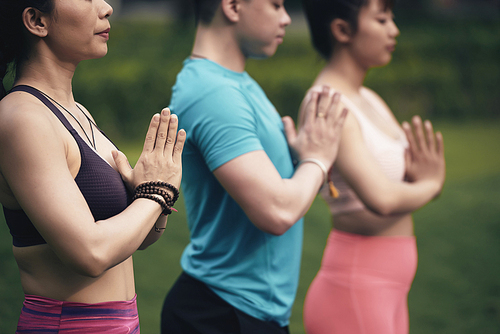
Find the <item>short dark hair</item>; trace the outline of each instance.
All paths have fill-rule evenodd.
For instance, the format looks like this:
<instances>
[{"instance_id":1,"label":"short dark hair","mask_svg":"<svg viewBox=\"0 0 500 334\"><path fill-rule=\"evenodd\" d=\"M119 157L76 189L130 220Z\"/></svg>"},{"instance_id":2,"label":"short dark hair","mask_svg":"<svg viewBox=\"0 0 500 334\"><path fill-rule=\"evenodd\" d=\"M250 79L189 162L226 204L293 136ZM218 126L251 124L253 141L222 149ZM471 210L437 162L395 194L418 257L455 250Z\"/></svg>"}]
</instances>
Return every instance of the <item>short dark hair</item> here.
<instances>
[{"instance_id":1,"label":"short dark hair","mask_svg":"<svg viewBox=\"0 0 500 334\"><path fill-rule=\"evenodd\" d=\"M357 31L358 23L358 18L361 8L369 4L369 1L375 0L302 0L303 6L310 30L311 37L313 45L320 54L327 60L331 57L335 43L334 39L331 32L331 23L334 19L339 18L344 20L349 23L354 33ZM385 9L392 9L394 5L394 0L381 0Z\"/></svg>"},{"instance_id":2,"label":"short dark hair","mask_svg":"<svg viewBox=\"0 0 500 334\"><path fill-rule=\"evenodd\" d=\"M196 23L209 24L212 20L222 0L193 0L194 5L195 17Z\"/></svg>"},{"instance_id":3,"label":"short dark hair","mask_svg":"<svg viewBox=\"0 0 500 334\"><path fill-rule=\"evenodd\" d=\"M3 84L3 79L6 75L9 63L14 63L14 67L18 65L20 61L27 58L30 51L22 18L22 14L25 8L30 7L35 8L44 13L51 13L54 8L54 0L0 0L0 99L5 96L5 92Z\"/></svg>"}]
</instances>

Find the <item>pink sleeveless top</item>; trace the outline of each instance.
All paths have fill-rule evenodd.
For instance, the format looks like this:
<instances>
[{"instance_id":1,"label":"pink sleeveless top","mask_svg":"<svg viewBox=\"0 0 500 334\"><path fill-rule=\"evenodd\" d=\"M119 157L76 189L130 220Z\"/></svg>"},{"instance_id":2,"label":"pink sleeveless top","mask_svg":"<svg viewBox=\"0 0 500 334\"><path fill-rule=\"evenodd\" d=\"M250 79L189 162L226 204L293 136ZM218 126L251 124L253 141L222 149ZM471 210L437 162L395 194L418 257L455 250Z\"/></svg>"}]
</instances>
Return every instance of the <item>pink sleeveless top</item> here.
<instances>
[{"instance_id":1,"label":"pink sleeveless top","mask_svg":"<svg viewBox=\"0 0 500 334\"><path fill-rule=\"evenodd\" d=\"M396 139L387 135L368 119L360 109L346 97L342 95L341 100L358 121L365 144L386 176L393 181L403 181L405 173L405 162L404 158L405 150L408 145L405 134L401 128L399 128L400 136ZM331 170L331 179L339 192L339 197L335 199L330 195L328 186L324 186L321 190L321 194L327 203L332 215L362 210L366 208L356 194L342 177L335 167ZM387 110L385 106L381 104L379 100L375 98L374 94L364 87L360 89L360 93L379 115L387 120L387 122L393 122L393 119Z\"/></svg>"}]
</instances>

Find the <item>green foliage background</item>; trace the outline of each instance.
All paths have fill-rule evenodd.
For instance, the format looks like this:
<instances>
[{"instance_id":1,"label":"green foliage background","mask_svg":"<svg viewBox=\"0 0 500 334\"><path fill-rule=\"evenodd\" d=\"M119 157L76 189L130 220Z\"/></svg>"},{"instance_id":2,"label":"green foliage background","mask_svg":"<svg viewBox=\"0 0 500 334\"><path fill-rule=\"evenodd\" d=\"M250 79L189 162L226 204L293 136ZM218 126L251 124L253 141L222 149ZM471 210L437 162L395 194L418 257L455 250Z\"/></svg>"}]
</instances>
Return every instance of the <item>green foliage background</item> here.
<instances>
[{"instance_id":1,"label":"green foliage background","mask_svg":"<svg viewBox=\"0 0 500 334\"><path fill-rule=\"evenodd\" d=\"M399 120L409 119L411 115L418 114L435 120L440 119L464 121L474 119L498 119L500 115L500 21L480 22L449 21L445 22L431 21L402 26L398 45L390 66L372 70L366 80L366 85L378 92L392 108ZM134 142L142 138L151 115L168 105L172 87L185 59L191 50L194 32L190 25L120 21L114 23L109 44L109 54L102 59L81 63L75 75L74 86L75 97L91 110L101 127L115 140ZM324 63L311 47L307 29L298 16L297 27L291 26L283 44L274 57L266 60L252 60L248 62L247 70L262 86L280 113L295 116L302 97Z\"/></svg>"},{"instance_id":2,"label":"green foliage background","mask_svg":"<svg viewBox=\"0 0 500 334\"><path fill-rule=\"evenodd\" d=\"M442 196L415 214L415 228L419 249L419 267L409 298L412 333L478 333L491 334L500 332L500 262L497 257L500 252L500 123L499 117L500 39L500 22L436 22L432 21L400 26L401 34L392 65L369 72L366 83L383 97L393 109L399 120L408 120L413 113L431 118L444 135L447 161L447 181ZM148 122L153 113L168 105L171 86L191 48L194 31L181 24L123 20L113 22L108 56L102 59L83 62L78 69L74 81L75 98L91 111L100 126L133 161L138 157ZM289 27L287 37L275 56L267 60L249 61L247 70L262 86L280 113L295 116L303 95L324 63L311 48L307 30L300 24ZM163 238L147 250L134 254L137 290L142 333L159 333L159 317L163 298L180 272L179 257L188 240L182 197L178 206L180 213L170 216L168 228ZM307 288L319 267L323 250L331 225L328 211L321 199L317 199L306 216L304 248L300 285L291 321L291 333L302 333L302 305ZM0 221L0 333L14 333L23 297L16 265L13 259L9 232L1 216Z\"/></svg>"}]
</instances>

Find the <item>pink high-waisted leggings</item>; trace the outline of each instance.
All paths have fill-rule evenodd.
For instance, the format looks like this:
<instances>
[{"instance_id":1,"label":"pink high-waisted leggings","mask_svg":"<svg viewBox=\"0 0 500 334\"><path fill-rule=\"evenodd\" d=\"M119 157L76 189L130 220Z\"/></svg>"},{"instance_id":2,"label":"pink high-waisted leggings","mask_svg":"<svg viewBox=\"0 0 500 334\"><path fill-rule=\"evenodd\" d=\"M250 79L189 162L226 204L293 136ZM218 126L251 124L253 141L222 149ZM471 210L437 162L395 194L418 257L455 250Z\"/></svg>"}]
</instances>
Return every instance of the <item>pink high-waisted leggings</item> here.
<instances>
[{"instance_id":1,"label":"pink high-waisted leggings","mask_svg":"<svg viewBox=\"0 0 500 334\"><path fill-rule=\"evenodd\" d=\"M409 323L407 297L417 268L417 251L415 237L398 236L392 237L372 237L331 230L324 253L320 270L308 290L304 305L304 323L307 334L409 334Z\"/></svg>"}]
</instances>

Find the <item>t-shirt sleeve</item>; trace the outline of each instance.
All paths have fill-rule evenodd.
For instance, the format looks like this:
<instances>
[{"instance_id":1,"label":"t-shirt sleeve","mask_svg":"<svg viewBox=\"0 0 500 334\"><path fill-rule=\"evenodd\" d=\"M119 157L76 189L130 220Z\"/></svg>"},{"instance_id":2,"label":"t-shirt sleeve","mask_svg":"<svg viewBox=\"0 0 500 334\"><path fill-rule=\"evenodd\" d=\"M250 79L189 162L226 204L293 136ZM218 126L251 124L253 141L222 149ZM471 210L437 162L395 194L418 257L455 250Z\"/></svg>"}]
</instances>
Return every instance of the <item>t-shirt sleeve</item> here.
<instances>
[{"instance_id":1,"label":"t-shirt sleeve","mask_svg":"<svg viewBox=\"0 0 500 334\"><path fill-rule=\"evenodd\" d=\"M193 107L199 117L194 123L197 125L191 129L193 141L200 151L210 170L212 171L229 161L241 155L249 152L263 149L262 145L257 135L257 127L255 113L249 102L242 92L235 87L229 87L222 89L218 89L211 92L198 101Z\"/></svg>"}]
</instances>

